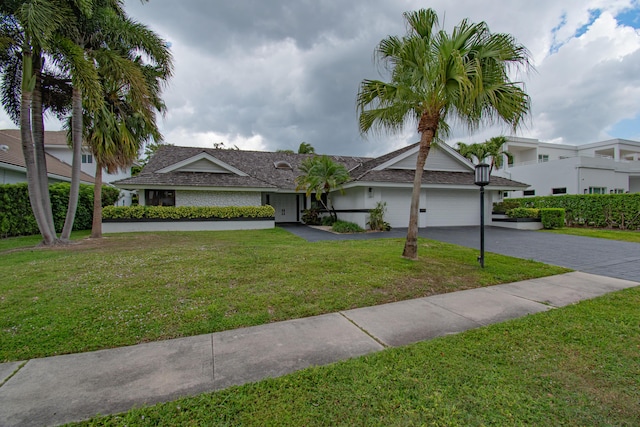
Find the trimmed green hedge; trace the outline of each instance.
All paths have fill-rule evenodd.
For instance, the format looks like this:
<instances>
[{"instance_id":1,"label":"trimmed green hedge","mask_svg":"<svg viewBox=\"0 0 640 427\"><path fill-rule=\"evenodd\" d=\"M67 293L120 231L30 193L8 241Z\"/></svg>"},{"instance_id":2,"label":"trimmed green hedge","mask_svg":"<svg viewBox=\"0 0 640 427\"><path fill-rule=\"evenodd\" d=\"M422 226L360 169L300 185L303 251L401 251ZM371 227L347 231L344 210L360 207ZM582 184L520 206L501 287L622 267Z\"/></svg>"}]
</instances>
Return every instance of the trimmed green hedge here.
<instances>
[{"instance_id":1,"label":"trimmed green hedge","mask_svg":"<svg viewBox=\"0 0 640 427\"><path fill-rule=\"evenodd\" d=\"M28 187L26 183L6 184L0 185L0 237L4 238L14 236L39 234L39 230L31 208L28 193ZM65 220L68 204L70 184L66 183L57 183L49 186L51 204L55 227L57 232L61 232ZM78 205L73 230L79 230L90 229L92 225L93 205L93 186L81 184L80 188ZM113 204L118 198L119 190L105 185L102 190L102 203Z\"/></svg>"},{"instance_id":2,"label":"trimmed green hedge","mask_svg":"<svg viewBox=\"0 0 640 427\"><path fill-rule=\"evenodd\" d=\"M544 208L539 210L542 224L545 229L549 229L560 228L564 227L565 221L565 210L561 208Z\"/></svg>"},{"instance_id":3,"label":"trimmed green hedge","mask_svg":"<svg viewBox=\"0 0 640 427\"><path fill-rule=\"evenodd\" d=\"M198 219L220 218L222 219L239 218L273 218L276 212L272 206L266 205L264 206L249 206L205 207L183 206L176 207L166 206L136 206L124 207L108 206L103 209L103 219L107 220L112 219Z\"/></svg>"},{"instance_id":4,"label":"trimmed green hedge","mask_svg":"<svg viewBox=\"0 0 640 427\"><path fill-rule=\"evenodd\" d=\"M531 208L519 207L521 208L516 208L510 209L506 211L506 215L510 218L533 218L537 219L540 218L540 213L539 209Z\"/></svg>"},{"instance_id":5,"label":"trimmed green hedge","mask_svg":"<svg viewBox=\"0 0 640 427\"><path fill-rule=\"evenodd\" d=\"M567 226L586 226L604 228L613 228L635 230L640 230L640 193L633 193L629 194L591 195L574 195L550 196L510 199L519 202L521 207L541 208L561 208L565 210L565 221Z\"/></svg>"}]
</instances>

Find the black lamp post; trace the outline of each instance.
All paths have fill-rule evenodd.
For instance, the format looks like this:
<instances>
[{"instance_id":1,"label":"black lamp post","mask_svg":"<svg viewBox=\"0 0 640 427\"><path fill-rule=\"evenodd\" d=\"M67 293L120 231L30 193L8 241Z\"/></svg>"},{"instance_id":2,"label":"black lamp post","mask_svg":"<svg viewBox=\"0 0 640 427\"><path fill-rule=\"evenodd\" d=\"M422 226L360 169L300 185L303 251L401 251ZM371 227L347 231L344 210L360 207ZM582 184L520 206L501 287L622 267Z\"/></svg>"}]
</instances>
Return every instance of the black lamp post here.
<instances>
[{"instance_id":1,"label":"black lamp post","mask_svg":"<svg viewBox=\"0 0 640 427\"><path fill-rule=\"evenodd\" d=\"M481 186L480 187L480 255L478 259L482 268L484 268L484 186L488 185L490 181L490 165L485 163L481 163L475 166L475 185Z\"/></svg>"}]
</instances>

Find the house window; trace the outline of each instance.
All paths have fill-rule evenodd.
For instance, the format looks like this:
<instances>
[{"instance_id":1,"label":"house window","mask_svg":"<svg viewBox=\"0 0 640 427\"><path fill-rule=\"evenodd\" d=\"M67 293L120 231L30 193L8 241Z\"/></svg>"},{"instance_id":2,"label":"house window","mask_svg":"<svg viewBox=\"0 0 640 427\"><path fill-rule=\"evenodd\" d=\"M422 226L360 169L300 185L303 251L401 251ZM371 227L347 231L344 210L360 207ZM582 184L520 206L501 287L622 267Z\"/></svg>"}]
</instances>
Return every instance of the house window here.
<instances>
[{"instance_id":1,"label":"house window","mask_svg":"<svg viewBox=\"0 0 640 427\"><path fill-rule=\"evenodd\" d=\"M175 190L145 190L145 198L147 206L175 206Z\"/></svg>"},{"instance_id":2,"label":"house window","mask_svg":"<svg viewBox=\"0 0 640 427\"><path fill-rule=\"evenodd\" d=\"M552 190L552 194L556 195L557 194L566 194L567 192L566 186L561 188L553 188Z\"/></svg>"},{"instance_id":3,"label":"house window","mask_svg":"<svg viewBox=\"0 0 640 427\"><path fill-rule=\"evenodd\" d=\"M82 157L81 162L84 164L89 164L93 163L93 158L91 154L82 154Z\"/></svg>"},{"instance_id":4,"label":"house window","mask_svg":"<svg viewBox=\"0 0 640 427\"><path fill-rule=\"evenodd\" d=\"M524 190L523 193L524 196L535 196L535 190Z\"/></svg>"},{"instance_id":5,"label":"house window","mask_svg":"<svg viewBox=\"0 0 640 427\"><path fill-rule=\"evenodd\" d=\"M612 194L624 194L625 192L625 190L621 188L617 188L615 189L611 189L610 192Z\"/></svg>"},{"instance_id":6,"label":"house window","mask_svg":"<svg viewBox=\"0 0 640 427\"><path fill-rule=\"evenodd\" d=\"M606 194L607 190L606 187L589 187L589 194Z\"/></svg>"},{"instance_id":7,"label":"house window","mask_svg":"<svg viewBox=\"0 0 640 427\"><path fill-rule=\"evenodd\" d=\"M545 154L538 154L538 163L548 162L549 160L549 155Z\"/></svg>"}]
</instances>

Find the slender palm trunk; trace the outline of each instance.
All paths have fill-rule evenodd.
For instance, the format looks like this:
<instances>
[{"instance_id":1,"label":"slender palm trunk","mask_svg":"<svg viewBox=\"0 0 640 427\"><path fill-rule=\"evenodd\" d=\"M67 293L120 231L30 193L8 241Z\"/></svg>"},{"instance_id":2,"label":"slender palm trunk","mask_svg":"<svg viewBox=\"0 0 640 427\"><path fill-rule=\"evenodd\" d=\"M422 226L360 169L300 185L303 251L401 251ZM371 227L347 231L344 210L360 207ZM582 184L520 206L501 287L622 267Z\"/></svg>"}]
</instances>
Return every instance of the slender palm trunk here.
<instances>
[{"instance_id":1,"label":"slender palm trunk","mask_svg":"<svg viewBox=\"0 0 640 427\"><path fill-rule=\"evenodd\" d=\"M82 148L82 135L83 131L82 112L82 91L74 85L72 92L72 144L73 152L71 181L69 198L67 212L63 229L61 235L62 240L69 240L76 214L79 196L80 181Z\"/></svg>"},{"instance_id":2,"label":"slender palm trunk","mask_svg":"<svg viewBox=\"0 0 640 427\"><path fill-rule=\"evenodd\" d=\"M421 134L421 137L417 159L412 193L408 231L402 256L409 259L416 260L418 256L417 246L419 206L422 178L424 168L438 124L439 120L438 116L433 117L428 115L422 115L418 129Z\"/></svg>"},{"instance_id":3,"label":"slender palm trunk","mask_svg":"<svg viewBox=\"0 0 640 427\"><path fill-rule=\"evenodd\" d=\"M36 162L36 156L31 126L31 114L33 90L35 86L33 68L32 56L28 40L24 44L22 61L23 61L21 97L21 112L20 121L22 148L26 166L28 189L30 202L35 219L42 237L44 245L53 245L56 241L56 236L55 231L51 226L44 209L43 202L42 187L38 178L38 170Z\"/></svg>"},{"instance_id":4,"label":"slender palm trunk","mask_svg":"<svg viewBox=\"0 0 640 427\"><path fill-rule=\"evenodd\" d=\"M96 161L96 170L94 188L94 197L93 212L92 227L91 238L98 238L102 237L102 202L101 198L102 190L101 192L102 184L102 171L103 167L100 161Z\"/></svg>"},{"instance_id":5,"label":"slender palm trunk","mask_svg":"<svg viewBox=\"0 0 640 427\"><path fill-rule=\"evenodd\" d=\"M38 184L40 188L40 194L43 212L49 227L55 237L56 233L50 196L46 160L46 153L44 147L44 126L42 96L42 58L40 54L34 54L33 60L35 80L35 85L32 97L31 113L32 123L32 132L35 151L35 158Z\"/></svg>"}]
</instances>

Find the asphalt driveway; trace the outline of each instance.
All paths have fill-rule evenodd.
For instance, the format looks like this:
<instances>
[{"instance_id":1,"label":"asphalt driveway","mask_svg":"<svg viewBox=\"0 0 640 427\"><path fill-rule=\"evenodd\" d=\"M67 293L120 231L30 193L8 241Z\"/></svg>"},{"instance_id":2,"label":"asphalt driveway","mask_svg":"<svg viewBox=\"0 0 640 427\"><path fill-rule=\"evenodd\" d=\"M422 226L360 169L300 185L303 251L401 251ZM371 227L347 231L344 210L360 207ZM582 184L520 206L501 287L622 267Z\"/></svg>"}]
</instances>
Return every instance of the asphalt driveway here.
<instances>
[{"instance_id":1,"label":"asphalt driveway","mask_svg":"<svg viewBox=\"0 0 640 427\"><path fill-rule=\"evenodd\" d=\"M549 264L561 266L588 273L640 282L640 244L636 243L532 231L517 230L497 227L485 227L485 251L507 255L519 258L535 260ZM309 241L385 238L405 238L407 230L399 228L383 233L369 233L341 235L315 229L301 225L290 225L286 224L281 227ZM436 227L421 229L419 235L426 238L478 249L480 242L480 228L476 227Z\"/></svg>"}]
</instances>

